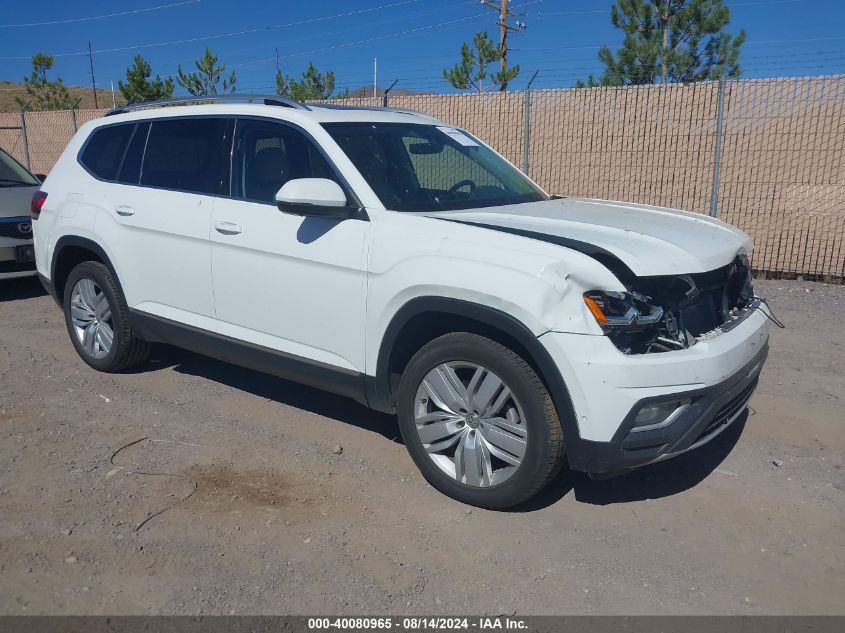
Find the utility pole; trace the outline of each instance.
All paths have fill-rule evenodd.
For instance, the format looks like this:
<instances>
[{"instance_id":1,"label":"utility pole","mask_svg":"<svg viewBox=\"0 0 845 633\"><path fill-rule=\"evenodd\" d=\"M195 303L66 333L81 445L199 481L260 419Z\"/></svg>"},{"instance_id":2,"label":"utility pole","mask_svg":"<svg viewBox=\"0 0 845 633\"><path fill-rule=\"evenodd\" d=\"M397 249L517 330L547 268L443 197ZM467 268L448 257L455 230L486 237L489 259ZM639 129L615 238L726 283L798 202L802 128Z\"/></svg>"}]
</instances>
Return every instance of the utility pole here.
<instances>
[{"instance_id":1,"label":"utility pole","mask_svg":"<svg viewBox=\"0 0 845 633\"><path fill-rule=\"evenodd\" d=\"M92 89L94 100L94 105L95 109L98 109L98 99L95 80L94 71L92 50L90 41L88 42L89 56L90 74L91 72Z\"/></svg>"},{"instance_id":2,"label":"utility pole","mask_svg":"<svg viewBox=\"0 0 845 633\"><path fill-rule=\"evenodd\" d=\"M374 75L373 84L373 101L377 106L377 58L374 58L374 62L373 71Z\"/></svg>"},{"instance_id":3,"label":"utility pole","mask_svg":"<svg viewBox=\"0 0 845 633\"><path fill-rule=\"evenodd\" d=\"M499 24L500 28L500 48L501 52L500 67L503 75L507 68L507 37L508 29L507 20L509 12L508 11L508 0L501 0L500 9L500 20Z\"/></svg>"},{"instance_id":4,"label":"utility pole","mask_svg":"<svg viewBox=\"0 0 845 633\"><path fill-rule=\"evenodd\" d=\"M503 0L497 5L491 0L482 0L481 4L498 12L499 16L498 24L500 31L500 49L501 53L500 62L500 68L503 75L507 68L507 56L508 52L507 37L509 31L522 31L526 29L526 24L518 20L514 21L514 26L508 25L508 18L513 17L521 16L525 13L515 13L509 9L509 0Z\"/></svg>"},{"instance_id":5,"label":"utility pole","mask_svg":"<svg viewBox=\"0 0 845 633\"><path fill-rule=\"evenodd\" d=\"M279 57L279 53L278 48L275 48L275 64L277 73L279 73L280 69Z\"/></svg>"},{"instance_id":6,"label":"utility pole","mask_svg":"<svg viewBox=\"0 0 845 633\"><path fill-rule=\"evenodd\" d=\"M111 91L113 106L113 108L116 108L116 99L114 87L114 81L112 80L110 81L111 87Z\"/></svg>"}]
</instances>

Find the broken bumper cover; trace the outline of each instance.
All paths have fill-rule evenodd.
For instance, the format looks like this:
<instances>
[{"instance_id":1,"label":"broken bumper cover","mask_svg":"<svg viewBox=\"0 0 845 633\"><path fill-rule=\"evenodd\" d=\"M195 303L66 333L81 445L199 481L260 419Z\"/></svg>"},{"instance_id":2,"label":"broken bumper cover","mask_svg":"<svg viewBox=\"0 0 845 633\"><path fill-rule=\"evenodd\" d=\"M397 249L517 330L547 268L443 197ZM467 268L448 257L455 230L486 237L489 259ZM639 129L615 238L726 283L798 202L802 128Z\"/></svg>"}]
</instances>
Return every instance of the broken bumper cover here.
<instances>
[{"instance_id":1,"label":"broken bumper cover","mask_svg":"<svg viewBox=\"0 0 845 633\"><path fill-rule=\"evenodd\" d=\"M697 390L643 399L631 411L612 440L608 442L582 441L581 452L585 471L592 475L607 476L623 472L640 466L670 458L703 445L713 439L723 431L743 413L758 383L759 376L768 353L768 345L765 345L754 359L729 379L717 385ZM656 402L664 402L668 400L688 401L679 414L671 419L671 423L661 428L641 430L634 426L634 421L642 408Z\"/></svg>"},{"instance_id":2,"label":"broken bumper cover","mask_svg":"<svg viewBox=\"0 0 845 633\"><path fill-rule=\"evenodd\" d=\"M607 337L550 332L539 337L556 363L566 385L577 421L577 437L572 433L565 439L570 468L599 476L613 474L671 457L709 442L741 415L756 386L759 375L768 353L768 315L766 306L761 304L728 331L699 339L691 348L663 353L625 355L620 352ZM656 417L656 423L648 421L647 409L662 408L673 413Z\"/></svg>"}]
</instances>

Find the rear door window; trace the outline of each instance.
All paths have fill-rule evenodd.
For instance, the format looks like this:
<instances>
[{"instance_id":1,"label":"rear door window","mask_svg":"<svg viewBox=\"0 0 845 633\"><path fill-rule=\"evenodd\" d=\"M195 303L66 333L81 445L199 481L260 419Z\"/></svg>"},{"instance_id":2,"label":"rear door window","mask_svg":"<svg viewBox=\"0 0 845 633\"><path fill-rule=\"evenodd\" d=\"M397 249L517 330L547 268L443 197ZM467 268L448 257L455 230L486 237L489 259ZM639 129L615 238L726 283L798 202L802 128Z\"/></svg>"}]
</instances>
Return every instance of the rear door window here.
<instances>
[{"instance_id":1,"label":"rear door window","mask_svg":"<svg viewBox=\"0 0 845 633\"><path fill-rule=\"evenodd\" d=\"M227 131L230 121L226 119L208 118L181 118L152 122L143 158L140 180L141 185L212 195L223 193L223 184L228 181L228 152L226 147Z\"/></svg>"},{"instance_id":2,"label":"rear door window","mask_svg":"<svg viewBox=\"0 0 845 633\"><path fill-rule=\"evenodd\" d=\"M132 124L114 125L97 129L89 139L80 157L80 162L94 175L105 180L115 180L128 142L136 126L133 122Z\"/></svg>"},{"instance_id":3,"label":"rear door window","mask_svg":"<svg viewBox=\"0 0 845 633\"><path fill-rule=\"evenodd\" d=\"M139 183L142 162L148 133L150 127L150 123L141 123L136 126L124 155L117 177L117 181L121 183L136 185Z\"/></svg>"}]
</instances>

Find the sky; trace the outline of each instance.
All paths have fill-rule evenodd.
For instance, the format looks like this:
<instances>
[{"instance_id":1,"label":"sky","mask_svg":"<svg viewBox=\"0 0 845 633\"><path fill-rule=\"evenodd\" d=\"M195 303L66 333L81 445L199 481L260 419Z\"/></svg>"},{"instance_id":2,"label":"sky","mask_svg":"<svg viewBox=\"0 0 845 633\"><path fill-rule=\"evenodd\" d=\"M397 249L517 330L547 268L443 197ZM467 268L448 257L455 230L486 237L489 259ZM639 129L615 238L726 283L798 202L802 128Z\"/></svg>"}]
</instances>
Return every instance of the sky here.
<instances>
[{"instance_id":1,"label":"sky","mask_svg":"<svg viewBox=\"0 0 845 633\"><path fill-rule=\"evenodd\" d=\"M377 61L378 83L381 88L398 79L397 88L432 91L450 91L441 70L458 62L461 42L471 40L476 31L487 30L493 38L497 32L497 14L477 0L275 0L145 0L41 1L0 0L0 80L19 81L31 71L30 56L39 50L56 56L50 78L61 77L67 85L91 85L87 48L91 43L97 86L106 89L123 77L135 54L142 54L157 74L174 76L179 63L188 70L207 45L236 74L238 92L273 93L276 49L283 72L297 77L311 60L319 69L335 71L337 88L372 86L374 57ZM747 37L740 59L744 78L845 73L845 0L724 0L731 10L730 32L746 29ZM535 88L569 87L591 72L600 76L602 67L596 57L598 47L605 43L615 49L622 36L609 22L609 0L511 0L512 7L527 28L509 36L510 62L520 64L522 71L510 88L522 89L536 70Z\"/></svg>"}]
</instances>

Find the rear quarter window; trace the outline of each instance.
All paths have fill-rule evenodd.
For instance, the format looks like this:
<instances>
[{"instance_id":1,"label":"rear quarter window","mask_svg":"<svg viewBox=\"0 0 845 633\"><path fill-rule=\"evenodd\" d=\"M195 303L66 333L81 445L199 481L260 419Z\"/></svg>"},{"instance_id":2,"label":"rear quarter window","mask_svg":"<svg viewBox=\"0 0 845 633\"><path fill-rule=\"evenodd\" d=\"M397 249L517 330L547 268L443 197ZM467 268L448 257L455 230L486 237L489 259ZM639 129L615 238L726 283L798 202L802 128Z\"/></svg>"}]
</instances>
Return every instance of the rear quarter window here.
<instances>
[{"instance_id":1,"label":"rear quarter window","mask_svg":"<svg viewBox=\"0 0 845 633\"><path fill-rule=\"evenodd\" d=\"M80 162L94 175L105 180L115 180L119 170L127 144L135 127L134 123L99 128L93 132L80 156Z\"/></svg>"}]
</instances>

